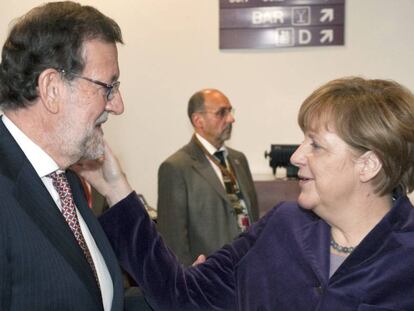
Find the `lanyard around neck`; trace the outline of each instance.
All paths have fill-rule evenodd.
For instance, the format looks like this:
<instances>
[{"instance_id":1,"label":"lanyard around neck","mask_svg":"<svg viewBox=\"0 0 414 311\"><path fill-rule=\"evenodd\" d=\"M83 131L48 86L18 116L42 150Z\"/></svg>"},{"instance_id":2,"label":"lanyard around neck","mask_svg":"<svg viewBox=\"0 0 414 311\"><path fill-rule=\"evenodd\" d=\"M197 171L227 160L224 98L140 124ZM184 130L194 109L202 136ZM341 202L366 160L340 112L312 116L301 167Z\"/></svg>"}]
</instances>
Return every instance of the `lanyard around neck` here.
<instances>
[{"instance_id":1,"label":"lanyard around neck","mask_svg":"<svg viewBox=\"0 0 414 311\"><path fill-rule=\"evenodd\" d=\"M220 170L223 175L224 176L228 177L235 186L237 189L237 181L235 176L231 170L221 164L221 162L206 149L196 136L194 133L193 138L194 142L201 148L203 152L214 164L218 166ZM232 166L230 162L229 160L230 167L231 166Z\"/></svg>"}]
</instances>

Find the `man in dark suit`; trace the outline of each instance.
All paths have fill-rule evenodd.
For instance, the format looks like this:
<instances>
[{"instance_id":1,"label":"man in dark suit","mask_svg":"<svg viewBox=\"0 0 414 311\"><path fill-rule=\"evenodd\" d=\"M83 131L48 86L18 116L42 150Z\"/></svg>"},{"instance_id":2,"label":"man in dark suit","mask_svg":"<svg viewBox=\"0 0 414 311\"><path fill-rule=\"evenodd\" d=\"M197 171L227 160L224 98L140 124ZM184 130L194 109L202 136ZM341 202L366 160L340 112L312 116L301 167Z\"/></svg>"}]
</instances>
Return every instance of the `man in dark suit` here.
<instances>
[{"instance_id":1,"label":"man in dark suit","mask_svg":"<svg viewBox=\"0 0 414 311\"><path fill-rule=\"evenodd\" d=\"M101 126L107 119L109 113L117 115L123 112L123 103L118 90L119 73L116 43L122 43L121 30L115 22L94 8L70 2L56 2L37 7L18 20L12 29L3 48L0 69L0 108L4 113L0 121L0 310L61 311L70 310L83 311L123 311L123 291L122 276L114 253L100 226L88 207L78 176L66 169L81 159L95 159L103 156L104 144Z\"/></svg>"},{"instance_id":2,"label":"man in dark suit","mask_svg":"<svg viewBox=\"0 0 414 311\"><path fill-rule=\"evenodd\" d=\"M201 254L208 255L227 243L231 242L238 234L247 229L250 224L258 219L258 210L256 192L245 154L225 146L224 142L230 138L233 124L235 120L232 111L232 107L227 97L220 91L213 89L205 89L196 93L190 98L188 106L188 115L193 126L195 132L190 142L171 156L161 164L158 174L158 227L167 244L174 252L183 264L190 265Z\"/></svg>"}]
</instances>

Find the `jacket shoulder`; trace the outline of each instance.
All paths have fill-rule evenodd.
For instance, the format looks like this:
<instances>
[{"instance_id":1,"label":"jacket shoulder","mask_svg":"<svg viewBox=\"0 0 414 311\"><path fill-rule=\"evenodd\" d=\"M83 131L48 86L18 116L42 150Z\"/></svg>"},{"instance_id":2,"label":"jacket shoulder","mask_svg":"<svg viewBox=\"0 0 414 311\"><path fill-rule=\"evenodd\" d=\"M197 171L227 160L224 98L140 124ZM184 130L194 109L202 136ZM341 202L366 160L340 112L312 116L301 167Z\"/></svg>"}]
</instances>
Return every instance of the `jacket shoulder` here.
<instances>
[{"instance_id":1,"label":"jacket shoulder","mask_svg":"<svg viewBox=\"0 0 414 311\"><path fill-rule=\"evenodd\" d=\"M229 155L234 157L235 156L239 157L246 158L246 157L243 152L237 150L229 147L226 147L226 148L228 151Z\"/></svg>"},{"instance_id":2,"label":"jacket shoulder","mask_svg":"<svg viewBox=\"0 0 414 311\"><path fill-rule=\"evenodd\" d=\"M186 145L182 147L171 155L166 159L162 162L161 166L188 166L191 161L194 161L199 160L204 156L202 151L193 143L191 142Z\"/></svg>"}]
</instances>

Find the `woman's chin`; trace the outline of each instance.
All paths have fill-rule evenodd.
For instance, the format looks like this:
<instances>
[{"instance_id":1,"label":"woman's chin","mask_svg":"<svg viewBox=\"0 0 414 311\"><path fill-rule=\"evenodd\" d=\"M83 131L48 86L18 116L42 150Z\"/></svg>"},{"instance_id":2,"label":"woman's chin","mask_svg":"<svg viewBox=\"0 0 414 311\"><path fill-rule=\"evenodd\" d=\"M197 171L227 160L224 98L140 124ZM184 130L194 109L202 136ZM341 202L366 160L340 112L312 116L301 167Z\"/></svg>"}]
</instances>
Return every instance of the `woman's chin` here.
<instances>
[{"instance_id":1,"label":"woman's chin","mask_svg":"<svg viewBox=\"0 0 414 311\"><path fill-rule=\"evenodd\" d=\"M303 208L309 210L311 210L315 208L316 204L312 199L311 201L309 197L308 199L307 197L300 194L298 198L298 204Z\"/></svg>"}]
</instances>

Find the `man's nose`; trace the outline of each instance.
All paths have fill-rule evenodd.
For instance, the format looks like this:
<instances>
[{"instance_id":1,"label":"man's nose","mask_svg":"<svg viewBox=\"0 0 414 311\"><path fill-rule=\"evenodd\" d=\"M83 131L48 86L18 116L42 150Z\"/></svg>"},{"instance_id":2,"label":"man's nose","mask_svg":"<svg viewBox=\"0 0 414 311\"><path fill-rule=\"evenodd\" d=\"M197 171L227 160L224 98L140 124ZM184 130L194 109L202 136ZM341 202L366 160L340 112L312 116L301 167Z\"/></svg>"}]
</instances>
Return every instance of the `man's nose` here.
<instances>
[{"instance_id":1,"label":"man's nose","mask_svg":"<svg viewBox=\"0 0 414 311\"><path fill-rule=\"evenodd\" d=\"M108 101L106 105L106 109L107 111L116 115L119 115L123 113L124 111L124 106L122 96L120 92L117 92L112 100Z\"/></svg>"}]
</instances>

